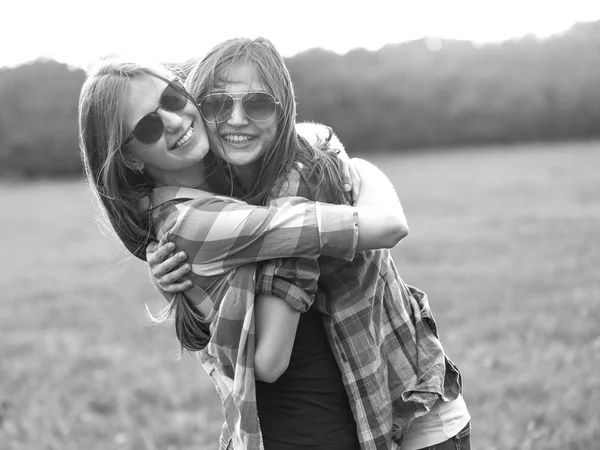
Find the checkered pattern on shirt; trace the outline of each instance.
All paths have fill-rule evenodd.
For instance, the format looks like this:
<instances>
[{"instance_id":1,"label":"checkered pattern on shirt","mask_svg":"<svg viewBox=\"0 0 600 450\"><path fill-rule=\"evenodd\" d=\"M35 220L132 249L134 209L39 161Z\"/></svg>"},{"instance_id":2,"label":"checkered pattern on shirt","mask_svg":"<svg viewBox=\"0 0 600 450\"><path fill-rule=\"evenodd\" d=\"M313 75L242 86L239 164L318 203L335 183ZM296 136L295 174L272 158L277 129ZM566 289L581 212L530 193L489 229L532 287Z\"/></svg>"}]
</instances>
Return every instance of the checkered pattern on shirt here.
<instances>
[{"instance_id":1,"label":"checkered pattern on shirt","mask_svg":"<svg viewBox=\"0 0 600 450\"><path fill-rule=\"evenodd\" d=\"M360 252L351 262L325 256L315 260L285 259L263 263L258 281L259 289L283 297L289 292L295 292L299 285L309 294L316 293L314 308L324 313L323 318L327 336L340 369L356 422L362 450L396 448L401 442L412 420L428 411L439 398L447 400L455 399L462 389L461 375L450 359L445 355L425 293L404 283L397 272L389 250ZM292 173L280 194L313 198L305 177ZM298 310L305 311L310 307L310 301L299 305ZM298 269L297 279L290 284L291 274Z\"/></svg>"},{"instance_id":2,"label":"checkered pattern on shirt","mask_svg":"<svg viewBox=\"0 0 600 450\"><path fill-rule=\"evenodd\" d=\"M198 355L205 369L213 381L222 401L226 419L221 444L222 449L232 440L235 448L254 450L262 449L262 440L257 420L254 372L254 352L255 338L253 317L256 262L285 257L300 257L314 260L322 254L351 260L355 252L357 240L356 216L352 208L314 203L298 198L276 200L264 207L252 206L234 199L187 188L165 187L153 190L151 197L153 223L160 243L174 242L179 250L185 251L193 269L189 277L194 283L194 289L174 295L184 295L195 304L212 307L207 319L210 323L211 336L208 345ZM301 300L289 297L290 303L296 304Z\"/></svg>"}]
</instances>

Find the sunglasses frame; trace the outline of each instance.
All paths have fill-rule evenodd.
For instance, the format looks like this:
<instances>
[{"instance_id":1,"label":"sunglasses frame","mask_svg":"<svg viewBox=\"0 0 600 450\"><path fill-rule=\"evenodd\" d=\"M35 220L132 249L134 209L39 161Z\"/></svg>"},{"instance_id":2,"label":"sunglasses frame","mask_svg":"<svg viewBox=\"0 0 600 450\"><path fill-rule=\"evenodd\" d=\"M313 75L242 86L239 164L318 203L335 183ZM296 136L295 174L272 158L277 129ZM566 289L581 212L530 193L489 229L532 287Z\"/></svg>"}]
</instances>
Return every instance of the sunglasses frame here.
<instances>
[{"instance_id":1,"label":"sunglasses frame","mask_svg":"<svg viewBox=\"0 0 600 450\"><path fill-rule=\"evenodd\" d=\"M187 101L191 101L197 108L198 106L192 96L188 93L178 77L176 77L171 80L162 80L167 82L167 85L162 92L159 98L159 106L153 111L143 116L136 124L132 131L122 144L121 146L124 147L130 143L135 138L140 142L148 145L156 143L160 138L164 132L164 124L157 112L161 108L170 112L175 112L182 111L187 105ZM157 115L162 125L162 129L158 139L153 142L145 142L139 139L135 134L135 132L140 122L149 117L147 116ZM168 109L163 106L162 102L165 91L170 87L175 91L181 94L187 100L184 104L182 108L175 110Z\"/></svg>"},{"instance_id":2,"label":"sunglasses frame","mask_svg":"<svg viewBox=\"0 0 600 450\"><path fill-rule=\"evenodd\" d=\"M268 92L262 91L248 91L246 92L235 92L231 93L227 92L215 92L204 96L198 104L200 113L206 122L215 124L227 121L231 116L235 108L236 101L239 101L243 112L246 117L254 122L262 123L271 120L275 115L277 111L277 107L281 104L273 95ZM244 107L243 99L244 99L246 95L261 94L269 96L273 101L274 106L273 113L267 119L257 120L249 116ZM202 103L208 98L214 96L221 96L223 95L230 97L233 101L233 105L226 115L225 119L219 120L210 120L203 115L202 108ZM238 97L234 97L234 95L239 95Z\"/></svg>"}]
</instances>

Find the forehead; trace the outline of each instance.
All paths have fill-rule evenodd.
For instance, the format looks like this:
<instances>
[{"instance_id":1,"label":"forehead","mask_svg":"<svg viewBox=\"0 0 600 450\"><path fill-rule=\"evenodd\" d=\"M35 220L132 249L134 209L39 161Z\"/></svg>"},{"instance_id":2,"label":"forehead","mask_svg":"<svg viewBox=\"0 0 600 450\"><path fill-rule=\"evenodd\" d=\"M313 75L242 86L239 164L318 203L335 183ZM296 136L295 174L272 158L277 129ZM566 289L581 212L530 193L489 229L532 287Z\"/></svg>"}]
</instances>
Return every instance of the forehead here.
<instances>
[{"instance_id":1,"label":"forehead","mask_svg":"<svg viewBox=\"0 0 600 450\"><path fill-rule=\"evenodd\" d=\"M266 90L266 87L261 78L257 69L252 63L245 62L230 65L219 73L214 88L221 91L236 92L254 90Z\"/></svg>"},{"instance_id":2,"label":"forehead","mask_svg":"<svg viewBox=\"0 0 600 450\"><path fill-rule=\"evenodd\" d=\"M167 85L162 79L147 75L141 75L129 80L129 91L124 113L124 125L134 125L140 119L147 114L153 111L158 107L161 94Z\"/></svg>"},{"instance_id":3,"label":"forehead","mask_svg":"<svg viewBox=\"0 0 600 450\"><path fill-rule=\"evenodd\" d=\"M136 77L129 80L129 91L128 104L135 105L154 102L154 103L158 103L161 95L168 83L159 78L144 74Z\"/></svg>"}]
</instances>

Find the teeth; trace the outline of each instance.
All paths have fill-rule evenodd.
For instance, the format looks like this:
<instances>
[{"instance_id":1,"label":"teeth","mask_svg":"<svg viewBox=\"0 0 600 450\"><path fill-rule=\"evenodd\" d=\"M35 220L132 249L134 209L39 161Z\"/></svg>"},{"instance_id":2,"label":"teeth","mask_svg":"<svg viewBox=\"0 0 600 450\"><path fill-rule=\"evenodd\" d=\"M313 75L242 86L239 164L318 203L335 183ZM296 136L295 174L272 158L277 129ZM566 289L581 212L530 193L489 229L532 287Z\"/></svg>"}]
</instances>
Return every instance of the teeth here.
<instances>
[{"instance_id":1,"label":"teeth","mask_svg":"<svg viewBox=\"0 0 600 450\"><path fill-rule=\"evenodd\" d=\"M230 134L228 135L224 135L223 137L226 141L239 143L242 142L246 142L252 140L253 138L252 136L242 135L234 135Z\"/></svg>"},{"instance_id":2,"label":"teeth","mask_svg":"<svg viewBox=\"0 0 600 450\"><path fill-rule=\"evenodd\" d=\"M190 127L184 136L178 141L177 142L175 146L176 148L181 146L183 145L192 137L194 130L193 126L190 126Z\"/></svg>"}]
</instances>

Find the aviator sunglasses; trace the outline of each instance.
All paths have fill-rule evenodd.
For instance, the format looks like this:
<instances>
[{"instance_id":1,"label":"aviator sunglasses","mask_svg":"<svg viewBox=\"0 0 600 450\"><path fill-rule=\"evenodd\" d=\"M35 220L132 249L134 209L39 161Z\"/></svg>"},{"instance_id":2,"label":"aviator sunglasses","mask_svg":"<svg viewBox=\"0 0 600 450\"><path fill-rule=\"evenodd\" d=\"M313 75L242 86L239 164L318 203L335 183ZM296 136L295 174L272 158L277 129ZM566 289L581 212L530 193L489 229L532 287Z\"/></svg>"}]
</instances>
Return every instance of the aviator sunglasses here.
<instances>
[{"instance_id":1,"label":"aviator sunglasses","mask_svg":"<svg viewBox=\"0 0 600 450\"><path fill-rule=\"evenodd\" d=\"M164 124L157 111L161 108L167 111L176 112L183 110L189 100L193 101L177 77L168 83L161 95L159 101L159 105L156 110L146 115L137 123L132 132L121 146L127 145L134 137L139 141L145 144L152 144L157 142L163 134L164 128Z\"/></svg>"},{"instance_id":2,"label":"aviator sunglasses","mask_svg":"<svg viewBox=\"0 0 600 450\"><path fill-rule=\"evenodd\" d=\"M275 114L276 108L279 103L271 94L264 92L247 92L243 93L214 93L206 95L200 102L200 111L205 121L212 123L219 123L228 120L231 116L236 102L241 102L242 109L245 115L254 122L264 122L270 120Z\"/></svg>"}]
</instances>

